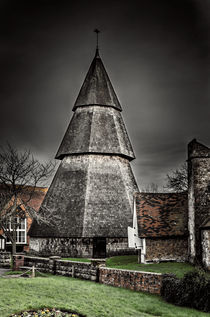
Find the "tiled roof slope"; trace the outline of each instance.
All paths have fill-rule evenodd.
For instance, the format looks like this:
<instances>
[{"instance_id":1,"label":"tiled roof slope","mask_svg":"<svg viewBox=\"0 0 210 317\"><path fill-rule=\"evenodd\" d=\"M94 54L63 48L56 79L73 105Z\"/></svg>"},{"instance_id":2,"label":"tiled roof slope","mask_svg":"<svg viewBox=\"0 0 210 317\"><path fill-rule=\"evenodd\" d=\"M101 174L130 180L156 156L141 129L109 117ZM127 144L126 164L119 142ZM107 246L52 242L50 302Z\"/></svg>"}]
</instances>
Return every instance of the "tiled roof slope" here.
<instances>
[{"instance_id":1,"label":"tiled roof slope","mask_svg":"<svg viewBox=\"0 0 210 317\"><path fill-rule=\"evenodd\" d=\"M92 105L108 106L113 107L120 111L121 111L121 106L119 102L110 80L99 55L98 50L96 50L96 53L83 84L80 91L72 111L75 111L77 107Z\"/></svg>"},{"instance_id":2,"label":"tiled roof slope","mask_svg":"<svg viewBox=\"0 0 210 317\"><path fill-rule=\"evenodd\" d=\"M130 160L134 160L135 156L129 139L123 119L120 112L110 107L88 106L89 107L78 108L75 112L60 146L55 158L60 159L67 155L78 154L91 153L112 154L126 157Z\"/></svg>"},{"instance_id":3,"label":"tiled roof slope","mask_svg":"<svg viewBox=\"0 0 210 317\"><path fill-rule=\"evenodd\" d=\"M148 237L162 237L181 236L188 235L188 228L187 224L188 218L187 193L136 193L136 208L138 225L138 229L139 237L143 238Z\"/></svg>"},{"instance_id":4,"label":"tiled roof slope","mask_svg":"<svg viewBox=\"0 0 210 317\"><path fill-rule=\"evenodd\" d=\"M29 195L33 190L32 187L28 186L24 186L26 187L21 191L20 199L21 198L23 202L24 202L30 207L37 211L38 211L41 205L48 190L48 188L44 187L36 187L30 200L31 201L28 201ZM5 192L9 189L2 184L0 184L0 193L4 193ZM11 196L10 198L12 198Z\"/></svg>"}]
</instances>

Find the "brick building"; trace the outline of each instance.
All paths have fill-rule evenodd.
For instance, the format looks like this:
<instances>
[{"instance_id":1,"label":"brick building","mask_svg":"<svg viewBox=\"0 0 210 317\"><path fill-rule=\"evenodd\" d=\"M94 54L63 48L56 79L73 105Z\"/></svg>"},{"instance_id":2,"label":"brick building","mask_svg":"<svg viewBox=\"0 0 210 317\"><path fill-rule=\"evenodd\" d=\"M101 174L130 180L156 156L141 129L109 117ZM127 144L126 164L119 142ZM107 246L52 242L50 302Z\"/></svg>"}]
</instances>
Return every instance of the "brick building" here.
<instances>
[{"instance_id":1,"label":"brick building","mask_svg":"<svg viewBox=\"0 0 210 317\"><path fill-rule=\"evenodd\" d=\"M141 256L141 260L143 263L153 261L169 261L174 260L183 261L187 260L188 239L188 234L187 223L188 219L187 212L188 208L187 203L187 193L136 193L135 198L138 228L138 235L143 241L144 248L142 248Z\"/></svg>"},{"instance_id":2,"label":"brick building","mask_svg":"<svg viewBox=\"0 0 210 317\"><path fill-rule=\"evenodd\" d=\"M210 269L210 149L194 139L188 144L188 181L189 185L188 192L178 193L136 193L134 197L134 208L133 227L129 229L129 246L141 249L141 259L142 263L146 263L154 261L165 261L169 260L180 261L189 261L193 263L202 263L206 268Z\"/></svg>"},{"instance_id":3,"label":"brick building","mask_svg":"<svg viewBox=\"0 0 210 317\"><path fill-rule=\"evenodd\" d=\"M28 199L27 194L24 194L24 190L21 196L19 204L20 208L22 209L21 214L23 214L26 216L17 217L17 221L21 225L17 227L16 232L16 240L17 252L29 251L29 244L30 238L28 233L30 229L32 223L32 219L28 213L26 212L25 203ZM42 203L48 189L45 187L36 187L32 196L31 201L27 202L27 206L34 209L37 213ZM6 251L11 251L12 245L11 247L11 243L8 238L4 235L5 239L5 247ZM0 192L5 192L3 191L7 190L2 184L0 187ZM9 229L12 233L12 230L11 223L8 224ZM8 205L12 204L12 199L11 197L11 203L9 200L7 204ZM4 234L2 229L0 229L0 237L3 233ZM18 211L17 214L18 216Z\"/></svg>"}]
</instances>

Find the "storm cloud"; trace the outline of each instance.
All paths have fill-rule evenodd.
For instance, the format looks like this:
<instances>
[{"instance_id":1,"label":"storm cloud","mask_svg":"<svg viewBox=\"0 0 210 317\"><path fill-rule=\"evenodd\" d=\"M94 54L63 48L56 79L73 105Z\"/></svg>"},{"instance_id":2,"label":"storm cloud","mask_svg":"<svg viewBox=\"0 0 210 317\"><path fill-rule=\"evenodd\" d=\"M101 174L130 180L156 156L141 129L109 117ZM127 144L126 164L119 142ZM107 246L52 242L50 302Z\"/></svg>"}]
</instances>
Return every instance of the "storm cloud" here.
<instances>
[{"instance_id":1,"label":"storm cloud","mask_svg":"<svg viewBox=\"0 0 210 317\"><path fill-rule=\"evenodd\" d=\"M124 120L137 158L132 164L139 187L153 182L162 186L167 173L186 160L187 143L194 138L208 146L210 145L209 122L210 116L209 93L209 14L210 8L208 0L183 0L99 1L34 1L19 1L1 1L0 6L1 41L0 46L0 64L1 68L0 87L0 133L1 145L8 141L20 149L29 148L41 160L52 159L57 151L72 115L71 111L95 52L95 35L93 31L96 27L101 30L99 43L100 54L122 106Z\"/></svg>"}]
</instances>

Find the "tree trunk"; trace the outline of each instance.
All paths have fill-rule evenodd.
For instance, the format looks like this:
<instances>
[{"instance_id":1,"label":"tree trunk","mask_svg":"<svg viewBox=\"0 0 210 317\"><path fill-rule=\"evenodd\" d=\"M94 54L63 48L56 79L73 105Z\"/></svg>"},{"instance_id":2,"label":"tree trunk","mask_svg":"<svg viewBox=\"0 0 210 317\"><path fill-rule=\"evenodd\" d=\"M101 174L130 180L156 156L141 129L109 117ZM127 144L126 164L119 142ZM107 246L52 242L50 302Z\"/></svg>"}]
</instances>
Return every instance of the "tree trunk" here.
<instances>
[{"instance_id":1,"label":"tree trunk","mask_svg":"<svg viewBox=\"0 0 210 317\"><path fill-rule=\"evenodd\" d=\"M11 267L13 271L14 269L14 261L13 257L16 253L16 229L15 231L13 227L13 231L12 233L13 237L12 242L12 250L11 259L12 257L11 262Z\"/></svg>"}]
</instances>

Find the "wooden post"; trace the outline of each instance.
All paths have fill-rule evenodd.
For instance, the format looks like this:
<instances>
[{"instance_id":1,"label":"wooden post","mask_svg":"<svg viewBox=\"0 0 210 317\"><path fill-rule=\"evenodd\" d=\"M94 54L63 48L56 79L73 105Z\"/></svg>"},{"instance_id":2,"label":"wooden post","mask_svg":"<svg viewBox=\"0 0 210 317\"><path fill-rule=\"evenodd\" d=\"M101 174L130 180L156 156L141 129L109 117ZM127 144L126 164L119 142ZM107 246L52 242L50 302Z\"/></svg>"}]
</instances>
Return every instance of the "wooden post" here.
<instances>
[{"instance_id":1,"label":"wooden post","mask_svg":"<svg viewBox=\"0 0 210 317\"><path fill-rule=\"evenodd\" d=\"M72 269L72 276L74 279L75 275L75 268L73 264Z\"/></svg>"},{"instance_id":2,"label":"wooden post","mask_svg":"<svg viewBox=\"0 0 210 317\"><path fill-rule=\"evenodd\" d=\"M35 268L33 264L32 269L32 273L31 277L34 278L35 276Z\"/></svg>"}]
</instances>

